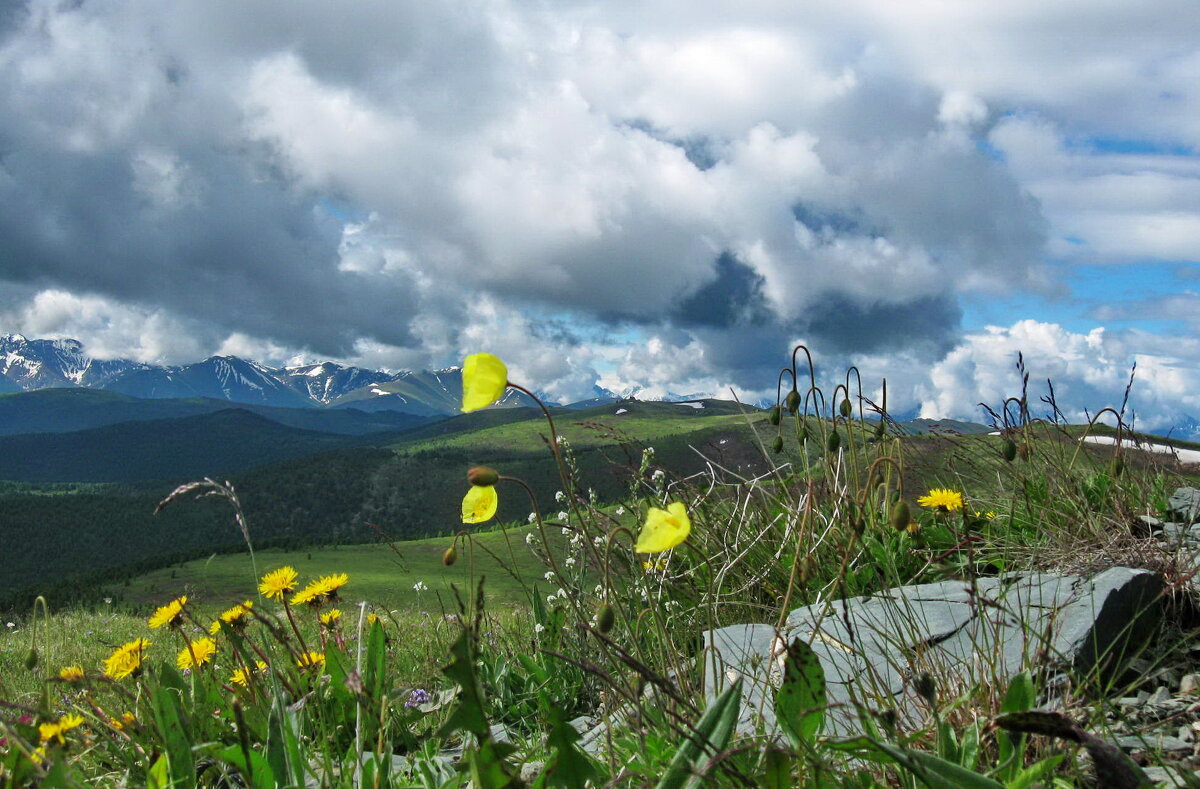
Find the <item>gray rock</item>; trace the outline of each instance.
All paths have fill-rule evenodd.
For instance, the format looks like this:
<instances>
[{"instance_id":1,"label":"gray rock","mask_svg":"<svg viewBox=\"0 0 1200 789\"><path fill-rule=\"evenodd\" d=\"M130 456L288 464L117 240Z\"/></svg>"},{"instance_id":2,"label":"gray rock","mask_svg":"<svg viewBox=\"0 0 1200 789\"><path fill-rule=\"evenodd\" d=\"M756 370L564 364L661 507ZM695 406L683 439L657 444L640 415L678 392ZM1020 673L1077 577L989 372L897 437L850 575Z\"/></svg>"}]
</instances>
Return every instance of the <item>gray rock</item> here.
<instances>
[{"instance_id":1,"label":"gray rock","mask_svg":"<svg viewBox=\"0 0 1200 789\"><path fill-rule=\"evenodd\" d=\"M1192 694L1200 689L1200 674L1191 673L1183 676L1179 685L1179 690L1180 694Z\"/></svg>"},{"instance_id":2,"label":"gray rock","mask_svg":"<svg viewBox=\"0 0 1200 789\"><path fill-rule=\"evenodd\" d=\"M1141 735L1127 735L1118 737L1114 740L1117 745L1127 751L1164 752L1179 752L1183 751L1190 752L1193 748L1191 744L1175 736L1161 732L1159 733L1148 733Z\"/></svg>"},{"instance_id":3,"label":"gray rock","mask_svg":"<svg viewBox=\"0 0 1200 789\"><path fill-rule=\"evenodd\" d=\"M1200 518L1200 489L1192 487L1179 487L1168 500L1168 510L1188 523L1192 523Z\"/></svg>"},{"instance_id":4,"label":"gray rock","mask_svg":"<svg viewBox=\"0 0 1200 789\"><path fill-rule=\"evenodd\" d=\"M1095 670L1110 677L1145 643L1159 616L1156 600L1163 584L1157 575L1140 569L1112 568L1090 578L1031 574L981 579L974 584L954 581L906 587L875 595L796 609L787 617L783 639L799 638L810 644L824 668L830 707L825 718L827 734L856 734L859 710L905 707L913 703L910 678L923 671L936 677L946 698L979 679L1002 682L1025 667L1052 668L1058 665L1084 676ZM743 679L743 701L737 730L744 734L775 732L772 696L779 681L779 660L782 644L771 625L753 624L728 627L705 633L704 668L706 695L711 698L739 676Z\"/></svg>"}]
</instances>

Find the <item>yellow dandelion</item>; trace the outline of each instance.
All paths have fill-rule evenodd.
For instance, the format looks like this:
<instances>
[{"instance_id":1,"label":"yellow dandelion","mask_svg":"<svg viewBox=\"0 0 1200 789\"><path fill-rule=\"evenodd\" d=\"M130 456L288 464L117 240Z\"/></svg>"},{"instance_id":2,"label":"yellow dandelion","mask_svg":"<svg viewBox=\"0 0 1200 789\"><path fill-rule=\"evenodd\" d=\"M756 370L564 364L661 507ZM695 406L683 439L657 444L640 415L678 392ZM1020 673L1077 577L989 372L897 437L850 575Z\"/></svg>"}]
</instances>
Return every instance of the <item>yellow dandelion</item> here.
<instances>
[{"instance_id":1,"label":"yellow dandelion","mask_svg":"<svg viewBox=\"0 0 1200 789\"><path fill-rule=\"evenodd\" d=\"M190 669L211 662L217 650L216 643L211 637L205 637L197 640L184 647L177 655L177 667L182 670Z\"/></svg>"},{"instance_id":2,"label":"yellow dandelion","mask_svg":"<svg viewBox=\"0 0 1200 789\"><path fill-rule=\"evenodd\" d=\"M491 405L502 397L507 386L507 368L499 358L489 353L477 353L466 356L462 370L462 380L463 394L461 410L465 413L481 409Z\"/></svg>"},{"instance_id":3,"label":"yellow dandelion","mask_svg":"<svg viewBox=\"0 0 1200 789\"><path fill-rule=\"evenodd\" d=\"M84 720L82 716L75 714L69 714L62 717L56 722L44 723L39 726L40 741L44 743L55 740L61 744L65 742L63 734L84 724Z\"/></svg>"},{"instance_id":4,"label":"yellow dandelion","mask_svg":"<svg viewBox=\"0 0 1200 789\"><path fill-rule=\"evenodd\" d=\"M366 617L367 625L373 625L378 622L383 622L378 615L372 612L368 612Z\"/></svg>"},{"instance_id":5,"label":"yellow dandelion","mask_svg":"<svg viewBox=\"0 0 1200 789\"><path fill-rule=\"evenodd\" d=\"M910 535L916 535L920 530L920 524L914 521L912 521L905 527L905 531Z\"/></svg>"},{"instance_id":6,"label":"yellow dandelion","mask_svg":"<svg viewBox=\"0 0 1200 789\"><path fill-rule=\"evenodd\" d=\"M690 532L691 524L684 505L678 502L673 502L664 510L651 507L648 512L646 520L635 547L636 553L659 553L675 547L684 541Z\"/></svg>"},{"instance_id":7,"label":"yellow dandelion","mask_svg":"<svg viewBox=\"0 0 1200 789\"><path fill-rule=\"evenodd\" d=\"M326 613L320 615L319 620L321 625L328 628L335 627L342 616L342 610L334 608Z\"/></svg>"},{"instance_id":8,"label":"yellow dandelion","mask_svg":"<svg viewBox=\"0 0 1200 789\"><path fill-rule=\"evenodd\" d=\"M153 630L164 626L173 627L182 623L183 617L183 611L188 599L186 595L175 599L163 606L159 607L149 619L148 624Z\"/></svg>"},{"instance_id":9,"label":"yellow dandelion","mask_svg":"<svg viewBox=\"0 0 1200 789\"><path fill-rule=\"evenodd\" d=\"M323 666L325 662L325 655L320 652L310 651L300 655L297 661L297 666L301 668L310 668L316 666Z\"/></svg>"},{"instance_id":10,"label":"yellow dandelion","mask_svg":"<svg viewBox=\"0 0 1200 789\"><path fill-rule=\"evenodd\" d=\"M132 713L125 712L120 719L114 718L109 718L109 724L115 729L119 731L123 731L138 724L135 717Z\"/></svg>"},{"instance_id":11,"label":"yellow dandelion","mask_svg":"<svg viewBox=\"0 0 1200 789\"><path fill-rule=\"evenodd\" d=\"M348 583L348 575L343 573L324 576L311 582L302 590L292 597L291 604L296 605L307 604L318 607L328 600L334 600L338 598L338 593L341 587Z\"/></svg>"},{"instance_id":12,"label":"yellow dandelion","mask_svg":"<svg viewBox=\"0 0 1200 789\"><path fill-rule=\"evenodd\" d=\"M70 665L61 669L58 675L61 680L72 684L76 684L82 682L85 676L84 669L78 665Z\"/></svg>"},{"instance_id":13,"label":"yellow dandelion","mask_svg":"<svg viewBox=\"0 0 1200 789\"><path fill-rule=\"evenodd\" d=\"M230 681L242 687L246 687L249 681L250 673L244 667L235 670L230 677ZM261 660L256 660L255 669L260 673L266 672L267 664Z\"/></svg>"},{"instance_id":14,"label":"yellow dandelion","mask_svg":"<svg viewBox=\"0 0 1200 789\"><path fill-rule=\"evenodd\" d=\"M213 622L209 630L210 634L215 635L219 633L221 628L221 622L225 623L237 630L239 630L247 624L250 618L250 610L253 606L252 602L247 600L226 610L220 615L218 620Z\"/></svg>"},{"instance_id":15,"label":"yellow dandelion","mask_svg":"<svg viewBox=\"0 0 1200 789\"><path fill-rule=\"evenodd\" d=\"M145 651L153 643L145 639L138 638L123 645L115 650L104 662L104 673L114 679L121 679L135 674L140 671Z\"/></svg>"},{"instance_id":16,"label":"yellow dandelion","mask_svg":"<svg viewBox=\"0 0 1200 789\"><path fill-rule=\"evenodd\" d=\"M260 593L267 598L282 602L286 593L295 589L297 585L298 573L292 566L283 566L264 575L259 586Z\"/></svg>"},{"instance_id":17,"label":"yellow dandelion","mask_svg":"<svg viewBox=\"0 0 1200 789\"><path fill-rule=\"evenodd\" d=\"M472 485L463 499L461 507L463 523L472 524L485 522L494 516L498 507L498 496L494 486L478 486Z\"/></svg>"},{"instance_id":18,"label":"yellow dandelion","mask_svg":"<svg viewBox=\"0 0 1200 789\"><path fill-rule=\"evenodd\" d=\"M920 506L928 508L934 508L942 512L961 510L964 505L963 496L961 492L948 489L931 489L926 496L920 497L917 501Z\"/></svg>"}]
</instances>

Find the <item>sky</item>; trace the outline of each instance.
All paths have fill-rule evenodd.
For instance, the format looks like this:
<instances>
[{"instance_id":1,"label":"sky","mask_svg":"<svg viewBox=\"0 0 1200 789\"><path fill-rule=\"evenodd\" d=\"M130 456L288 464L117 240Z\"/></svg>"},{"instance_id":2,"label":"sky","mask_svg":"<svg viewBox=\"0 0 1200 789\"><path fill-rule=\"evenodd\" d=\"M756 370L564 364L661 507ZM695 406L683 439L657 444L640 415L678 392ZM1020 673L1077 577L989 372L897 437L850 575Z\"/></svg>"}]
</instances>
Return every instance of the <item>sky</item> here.
<instances>
[{"instance_id":1,"label":"sky","mask_svg":"<svg viewBox=\"0 0 1200 789\"><path fill-rule=\"evenodd\" d=\"M325 359L392 370L443 367L484 349L505 358L514 379L564 402L590 396L596 384L617 391L773 398L778 374L795 342L812 348L824 381L856 364L872 397L886 376L890 408L917 416L972 419L1020 390L1019 352L1035 389L1051 378L1061 410L1073 420L1121 402L1135 363L1132 410L1145 429L1178 426L1200 416L1200 23L1194 0L1012 0L838 0L834 2L611 0L357 0L351 3L264 0L0 0L0 333L79 338L93 355L177 364L228 353L276 364Z\"/></svg>"}]
</instances>

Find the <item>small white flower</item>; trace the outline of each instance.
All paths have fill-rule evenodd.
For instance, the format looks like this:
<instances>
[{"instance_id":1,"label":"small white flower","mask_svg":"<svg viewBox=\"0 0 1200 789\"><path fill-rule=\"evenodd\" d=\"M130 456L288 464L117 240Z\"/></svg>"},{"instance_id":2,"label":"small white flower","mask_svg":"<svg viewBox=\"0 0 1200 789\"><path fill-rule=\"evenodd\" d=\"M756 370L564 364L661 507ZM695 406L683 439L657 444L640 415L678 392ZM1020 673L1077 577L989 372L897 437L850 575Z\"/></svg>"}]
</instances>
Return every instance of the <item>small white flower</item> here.
<instances>
[{"instance_id":1,"label":"small white flower","mask_svg":"<svg viewBox=\"0 0 1200 789\"><path fill-rule=\"evenodd\" d=\"M551 594L547 596L547 603L552 605L556 603L557 599L557 594Z\"/></svg>"},{"instance_id":2,"label":"small white flower","mask_svg":"<svg viewBox=\"0 0 1200 789\"><path fill-rule=\"evenodd\" d=\"M112 602L112 598L110 597L105 597L104 600L105 604L111 604Z\"/></svg>"},{"instance_id":3,"label":"small white flower","mask_svg":"<svg viewBox=\"0 0 1200 789\"><path fill-rule=\"evenodd\" d=\"M598 597L602 595L603 591L603 587L599 584L594 587L594 595Z\"/></svg>"},{"instance_id":4,"label":"small white flower","mask_svg":"<svg viewBox=\"0 0 1200 789\"><path fill-rule=\"evenodd\" d=\"M621 516L626 513L626 509L622 506L618 506L615 511L615 515Z\"/></svg>"},{"instance_id":5,"label":"small white flower","mask_svg":"<svg viewBox=\"0 0 1200 789\"><path fill-rule=\"evenodd\" d=\"M568 595L567 590L560 588L557 592L557 596L563 599L567 599Z\"/></svg>"},{"instance_id":6,"label":"small white flower","mask_svg":"<svg viewBox=\"0 0 1200 789\"><path fill-rule=\"evenodd\" d=\"M593 544L598 547L602 546L606 543L607 539L605 536L598 536L593 539Z\"/></svg>"},{"instance_id":7,"label":"small white flower","mask_svg":"<svg viewBox=\"0 0 1200 789\"><path fill-rule=\"evenodd\" d=\"M569 542L573 545L579 544L582 540L582 535L577 532L573 532L569 538Z\"/></svg>"},{"instance_id":8,"label":"small white flower","mask_svg":"<svg viewBox=\"0 0 1200 789\"><path fill-rule=\"evenodd\" d=\"M547 581L551 581L555 578L555 574L553 571L549 571L544 574L544 579Z\"/></svg>"},{"instance_id":9,"label":"small white flower","mask_svg":"<svg viewBox=\"0 0 1200 789\"><path fill-rule=\"evenodd\" d=\"M566 494L560 490L555 492L555 498L556 502L560 503L564 503L566 500Z\"/></svg>"},{"instance_id":10,"label":"small white flower","mask_svg":"<svg viewBox=\"0 0 1200 789\"><path fill-rule=\"evenodd\" d=\"M562 435L557 435L556 441L560 446L564 446L568 443L566 438Z\"/></svg>"},{"instance_id":11,"label":"small white flower","mask_svg":"<svg viewBox=\"0 0 1200 789\"><path fill-rule=\"evenodd\" d=\"M422 581L418 581L413 587L414 591L418 592L427 591L428 587Z\"/></svg>"},{"instance_id":12,"label":"small white flower","mask_svg":"<svg viewBox=\"0 0 1200 789\"><path fill-rule=\"evenodd\" d=\"M535 633L539 634L543 632L546 628L540 623L536 623L534 629Z\"/></svg>"},{"instance_id":13,"label":"small white flower","mask_svg":"<svg viewBox=\"0 0 1200 789\"><path fill-rule=\"evenodd\" d=\"M530 512L527 519L528 523L532 524L536 522L537 517L535 512Z\"/></svg>"},{"instance_id":14,"label":"small white flower","mask_svg":"<svg viewBox=\"0 0 1200 789\"><path fill-rule=\"evenodd\" d=\"M565 536L572 534L572 530L568 527L562 527L561 530L561 534Z\"/></svg>"},{"instance_id":15,"label":"small white flower","mask_svg":"<svg viewBox=\"0 0 1200 789\"><path fill-rule=\"evenodd\" d=\"M570 567L575 565L576 561L575 557L567 557L564 562L566 566Z\"/></svg>"},{"instance_id":16,"label":"small white flower","mask_svg":"<svg viewBox=\"0 0 1200 789\"><path fill-rule=\"evenodd\" d=\"M10 621L6 623L6 627L11 629L15 627L15 623Z\"/></svg>"},{"instance_id":17,"label":"small white flower","mask_svg":"<svg viewBox=\"0 0 1200 789\"><path fill-rule=\"evenodd\" d=\"M656 469L651 475L653 480L658 481L662 480L665 476L665 472L661 469Z\"/></svg>"},{"instance_id":18,"label":"small white flower","mask_svg":"<svg viewBox=\"0 0 1200 789\"><path fill-rule=\"evenodd\" d=\"M533 533L527 533L525 540L527 545L532 545L536 543L536 539Z\"/></svg>"},{"instance_id":19,"label":"small white flower","mask_svg":"<svg viewBox=\"0 0 1200 789\"><path fill-rule=\"evenodd\" d=\"M569 518L569 513L565 511L559 511L557 514L557 520L565 520Z\"/></svg>"}]
</instances>

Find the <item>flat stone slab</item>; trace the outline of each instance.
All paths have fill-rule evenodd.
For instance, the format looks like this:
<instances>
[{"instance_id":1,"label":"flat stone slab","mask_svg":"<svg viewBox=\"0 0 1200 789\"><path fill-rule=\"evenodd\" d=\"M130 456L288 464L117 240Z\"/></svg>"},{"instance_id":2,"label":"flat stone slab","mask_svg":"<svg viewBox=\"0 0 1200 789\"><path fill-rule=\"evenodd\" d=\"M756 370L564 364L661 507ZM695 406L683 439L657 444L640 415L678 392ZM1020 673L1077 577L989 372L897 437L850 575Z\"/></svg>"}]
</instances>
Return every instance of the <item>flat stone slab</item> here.
<instances>
[{"instance_id":1,"label":"flat stone slab","mask_svg":"<svg viewBox=\"0 0 1200 789\"><path fill-rule=\"evenodd\" d=\"M713 697L737 677L743 678L743 702L738 730L744 734L776 732L772 700L781 676L783 645L798 637L810 645L824 667L830 708L826 717L826 733L856 734L859 709L905 708L912 703L911 678L926 671L936 678L944 699L977 682L1006 686L1008 678L1025 668L1053 672L1070 671L1080 675L1118 670L1147 640L1158 621L1162 579L1149 571L1117 567L1088 578L1045 574L1015 574L969 582L953 581L905 587L878 594L797 609L788 616L782 635L766 624L736 625L705 633L704 661L706 694Z\"/></svg>"},{"instance_id":2,"label":"flat stone slab","mask_svg":"<svg viewBox=\"0 0 1200 789\"><path fill-rule=\"evenodd\" d=\"M1200 520L1200 489L1192 487L1179 487L1168 500L1168 511L1190 524Z\"/></svg>"}]
</instances>

